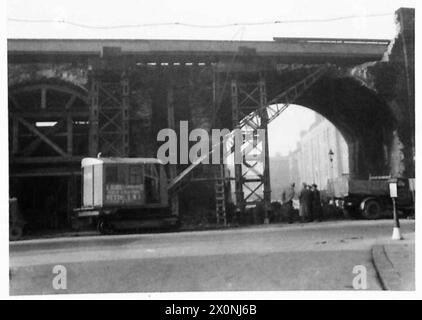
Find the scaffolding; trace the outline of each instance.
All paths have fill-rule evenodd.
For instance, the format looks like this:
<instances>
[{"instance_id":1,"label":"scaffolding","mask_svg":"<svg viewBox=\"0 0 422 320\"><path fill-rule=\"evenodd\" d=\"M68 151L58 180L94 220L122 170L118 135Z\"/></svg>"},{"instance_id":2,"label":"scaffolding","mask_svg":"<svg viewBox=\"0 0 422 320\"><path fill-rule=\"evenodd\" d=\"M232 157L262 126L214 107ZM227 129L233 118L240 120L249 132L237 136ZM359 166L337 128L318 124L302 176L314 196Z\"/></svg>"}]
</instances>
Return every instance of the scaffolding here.
<instances>
[{"instance_id":1,"label":"scaffolding","mask_svg":"<svg viewBox=\"0 0 422 320\"><path fill-rule=\"evenodd\" d=\"M99 152L103 156L107 156L124 157L129 155L129 103L128 99L129 91L129 81L124 73L120 76L107 76L100 74L92 74L92 79L90 97L91 101L90 110L90 123L89 154L96 157Z\"/></svg>"},{"instance_id":2,"label":"scaffolding","mask_svg":"<svg viewBox=\"0 0 422 320\"><path fill-rule=\"evenodd\" d=\"M227 142L226 146L232 154L235 150L235 134L236 129L241 131L242 140L240 148L242 155L242 163L235 163L235 171L234 175L235 185L236 210L242 214L248 206L263 204L264 212L264 222L268 224L271 207L271 194L269 160L268 139L267 125L276 118L304 93L318 80L330 70L330 65L322 65L308 75L303 79L274 97L268 101L267 97L265 80L262 76L255 82L242 82L232 78L231 86L232 122L234 130L222 139ZM209 158L216 149L215 145L209 154L204 155L196 162L189 166L173 179L169 186L169 190L175 192L181 189L195 177L195 171L203 159ZM258 140L258 130L266 133ZM219 209L216 203L217 213Z\"/></svg>"}]
</instances>

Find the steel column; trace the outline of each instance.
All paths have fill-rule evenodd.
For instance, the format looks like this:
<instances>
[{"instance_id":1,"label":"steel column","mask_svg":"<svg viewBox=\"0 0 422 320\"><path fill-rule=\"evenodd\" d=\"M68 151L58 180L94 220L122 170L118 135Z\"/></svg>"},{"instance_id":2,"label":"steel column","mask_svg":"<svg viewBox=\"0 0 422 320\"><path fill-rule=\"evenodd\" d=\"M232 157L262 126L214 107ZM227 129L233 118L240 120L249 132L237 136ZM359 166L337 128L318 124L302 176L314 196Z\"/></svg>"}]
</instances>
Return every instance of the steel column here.
<instances>
[{"instance_id":1,"label":"steel column","mask_svg":"<svg viewBox=\"0 0 422 320\"><path fill-rule=\"evenodd\" d=\"M264 208L265 212L264 221L265 223L269 223L269 213L271 210L271 197L270 174L269 154L268 131L268 116L266 107L267 105L267 97L266 92L265 81L262 77L259 81L260 100L261 118L261 129L265 130L265 141L263 142L264 162L263 176L264 188Z\"/></svg>"},{"instance_id":2,"label":"steel column","mask_svg":"<svg viewBox=\"0 0 422 320\"><path fill-rule=\"evenodd\" d=\"M91 93L90 124L90 155L95 157L99 151L105 156L111 156L124 157L130 154L129 146L129 82L124 73L120 78L115 75L110 75L110 78L105 75L94 75L92 80Z\"/></svg>"},{"instance_id":3,"label":"steel column","mask_svg":"<svg viewBox=\"0 0 422 320\"><path fill-rule=\"evenodd\" d=\"M174 107L174 90L172 84L170 84L167 89L167 116L168 128L174 130L176 126L175 124ZM171 212L175 215L179 216L179 197L177 193L178 192L174 192L169 194L170 200ZM169 168L170 182L177 176L177 164L169 164Z\"/></svg>"},{"instance_id":4,"label":"steel column","mask_svg":"<svg viewBox=\"0 0 422 320\"><path fill-rule=\"evenodd\" d=\"M122 78L121 82L122 88L122 126L123 154L125 156L129 156L129 82L128 78L124 75Z\"/></svg>"},{"instance_id":5,"label":"steel column","mask_svg":"<svg viewBox=\"0 0 422 320\"><path fill-rule=\"evenodd\" d=\"M235 164L235 187L236 209L242 214L245 210L245 206L243 188L242 164ZM240 129L239 118L239 110L238 91L238 87L237 80L231 80L231 88L232 110L232 120L233 128Z\"/></svg>"},{"instance_id":6,"label":"steel column","mask_svg":"<svg viewBox=\"0 0 422 320\"><path fill-rule=\"evenodd\" d=\"M99 83L96 79L92 79L90 94L90 120L89 143L89 152L90 156L96 156L98 152L98 129L99 107Z\"/></svg>"},{"instance_id":7,"label":"steel column","mask_svg":"<svg viewBox=\"0 0 422 320\"><path fill-rule=\"evenodd\" d=\"M224 148L223 144L218 146L219 150L219 156L220 164L216 166L215 177L214 191L215 193L216 217L217 224L227 225L226 204L226 185L224 153ZM213 115L212 119L213 123L213 128L219 127L217 119L217 114L221 101L220 92L219 75L216 71L214 66L213 71L213 96L212 100L213 104Z\"/></svg>"}]
</instances>

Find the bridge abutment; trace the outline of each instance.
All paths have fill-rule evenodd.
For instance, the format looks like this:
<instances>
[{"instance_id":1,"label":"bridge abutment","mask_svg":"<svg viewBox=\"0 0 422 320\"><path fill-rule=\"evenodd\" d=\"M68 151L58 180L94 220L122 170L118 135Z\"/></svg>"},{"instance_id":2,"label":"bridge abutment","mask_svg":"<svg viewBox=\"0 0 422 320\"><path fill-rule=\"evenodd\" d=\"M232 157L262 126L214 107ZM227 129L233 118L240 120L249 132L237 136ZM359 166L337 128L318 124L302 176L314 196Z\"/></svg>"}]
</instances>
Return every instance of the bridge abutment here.
<instances>
[{"instance_id":1,"label":"bridge abutment","mask_svg":"<svg viewBox=\"0 0 422 320\"><path fill-rule=\"evenodd\" d=\"M415 150L415 102L414 79L415 72L414 67L414 36L415 32L414 25L414 9L401 8L396 13L396 21L398 33L395 38L390 44L381 61L372 62L363 64L350 69L350 75L358 80L369 89L377 94L385 101L389 108L395 119L394 127L389 133L391 137L389 148L390 173L394 176L411 177L415 177L415 164L414 160Z\"/></svg>"}]
</instances>

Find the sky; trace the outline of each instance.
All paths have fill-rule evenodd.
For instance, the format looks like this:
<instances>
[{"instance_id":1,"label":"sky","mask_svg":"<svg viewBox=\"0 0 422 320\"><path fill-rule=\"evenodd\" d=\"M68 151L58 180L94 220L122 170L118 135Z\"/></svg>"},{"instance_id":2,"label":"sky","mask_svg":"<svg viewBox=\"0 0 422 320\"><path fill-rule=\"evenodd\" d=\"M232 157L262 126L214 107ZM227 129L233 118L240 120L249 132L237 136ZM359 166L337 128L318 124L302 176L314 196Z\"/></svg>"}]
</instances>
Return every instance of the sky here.
<instances>
[{"instance_id":1,"label":"sky","mask_svg":"<svg viewBox=\"0 0 422 320\"><path fill-rule=\"evenodd\" d=\"M295 150L300 137L301 131L307 130L315 120L315 112L305 107L296 105L290 105L286 110L268 125L269 151L270 156L274 156L278 154L284 156L290 152Z\"/></svg>"},{"instance_id":2,"label":"sky","mask_svg":"<svg viewBox=\"0 0 422 320\"><path fill-rule=\"evenodd\" d=\"M7 36L23 38L43 37L54 38L155 38L180 39L271 40L273 36L329 37L390 38L394 36L395 28L393 21L393 12L402 6L415 7L415 1L403 0L321 0L317 1L303 0L262 0L258 1L220 0L147 0L121 0L117 1L81 0L64 1L60 0L7 0L7 18L37 20L63 20L95 26L108 26L176 22L206 25L227 24L245 22L326 19L354 15L389 14L381 17L359 18L319 23L311 22L257 26L217 28L196 28L176 26L106 29L90 29L58 23L36 23L7 21Z\"/></svg>"},{"instance_id":3,"label":"sky","mask_svg":"<svg viewBox=\"0 0 422 320\"><path fill-rule=\"evenodd\" d=\"M262 0L258 1L198 0L156 0L152 1L134 0L105 1L91 0L74 0L70 1L48 0L37 1L19 0L7 0L7 37L12 38L120 38L143 39L201 39L224 40L270 40L274 37L325 37L393 39L397 30L394 21L394 12L401 7L415 7L416 1L402 0L321 0L317 1L303 0ZM315 119L314 112L306 108L290 107L278 118L271 123L269 128L270 150L271 155L278 153L285 155L294 150L301 131L307 129ZM175 25L121 28L115 26L169 23L173 22L200 25L202 27L188 27ZM216 25L281 21L302 20L302 22L222 27L210 27ZM315 23L315 19L331 19L351 16L360 17ZM85 27L77 26L61 22L45 22L45 20L62 21L85 25ZM361 17L381 14L383 16ZM9 20L17 18L20 22ZM35 20L39 22L30 22L25 20Z\"/></svg>"}]
</instances>

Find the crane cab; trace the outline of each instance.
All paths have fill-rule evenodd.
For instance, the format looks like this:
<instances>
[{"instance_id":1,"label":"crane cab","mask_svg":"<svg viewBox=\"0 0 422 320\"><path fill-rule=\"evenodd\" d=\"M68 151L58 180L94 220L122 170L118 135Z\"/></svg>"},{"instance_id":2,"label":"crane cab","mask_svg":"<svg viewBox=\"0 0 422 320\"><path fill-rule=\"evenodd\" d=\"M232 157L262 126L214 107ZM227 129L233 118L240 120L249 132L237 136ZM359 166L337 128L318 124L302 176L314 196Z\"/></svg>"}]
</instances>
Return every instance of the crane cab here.
<instances>
[{"instance_id":1,"label":"crane cab","mask_svg":"<svg viewBox=\"0 0 422 320\"><path fill-rule=\"evenodd\" d=\"M96 217L98 230L103 233L108 233L113 230L157 227L177 224L177 217L171 214L169 207L167 187L168 183L164 165L160 160L152 158L84 158L81 163L82 171L82 207L75 211L78 218L91 217Z\"/></svg>"}]
</instances>

